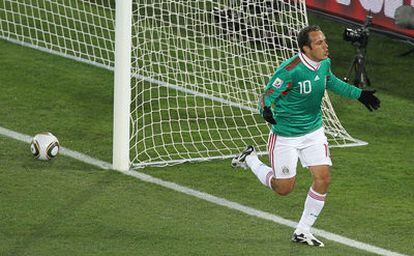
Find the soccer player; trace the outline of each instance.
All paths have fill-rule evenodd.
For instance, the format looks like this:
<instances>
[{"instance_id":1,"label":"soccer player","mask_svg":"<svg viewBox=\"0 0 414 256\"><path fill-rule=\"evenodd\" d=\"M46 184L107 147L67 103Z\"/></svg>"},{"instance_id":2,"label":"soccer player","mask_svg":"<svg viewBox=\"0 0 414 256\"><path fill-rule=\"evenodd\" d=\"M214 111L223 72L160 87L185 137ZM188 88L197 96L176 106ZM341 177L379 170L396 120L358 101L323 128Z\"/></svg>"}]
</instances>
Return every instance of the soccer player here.
<instances>
[{"instance_id":1,"label":"soccer player","mask_svg":"<svg viewBox=\"0 0 414 256\"><path fill-rule=\"evenodd\" d=\"M324 205L330 181L330 171L331 161L327 141L322 124L321 103L326 89L345 97L358 100L362 103L371 111L380 108L380 100L374 95L375 91L357 88L340 80L332 73L327 41L324 34L318 26L307 26L300 31L297 38L300 52L291 58L281 63L267 85L260 99L259 108L264 119L272 125L267 146L271 167L267 166L259 160L253 146L249 146L232 160L232 166L245 168L249 167L262 184L270 188L278 194L284 196L289 194L294 188L298 157L303 165L311 171L313 181L306 198L302 216L293 234L292 241L313 246L324 246L324 244L311 233L311 228L318 217Z\"/></svg>"}]
</instances>

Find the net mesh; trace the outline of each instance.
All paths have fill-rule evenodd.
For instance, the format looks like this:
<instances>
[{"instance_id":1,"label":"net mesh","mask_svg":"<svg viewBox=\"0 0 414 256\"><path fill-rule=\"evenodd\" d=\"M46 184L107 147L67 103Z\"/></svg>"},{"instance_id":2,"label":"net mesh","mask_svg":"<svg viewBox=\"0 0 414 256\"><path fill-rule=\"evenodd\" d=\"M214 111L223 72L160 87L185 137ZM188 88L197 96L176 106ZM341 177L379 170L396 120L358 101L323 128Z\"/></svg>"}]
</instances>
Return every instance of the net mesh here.
<instances>
[{"instance_id":1,"label":"net mesh","mask_svg":"<svg viewBox=\"0 0 414 256\"><path fill-rule=\"evenodd\" d=\"M39 0L2 0L0 3L0 37L4 39L35 48L106 67L114 67L114 30L115 20L114 1L105 1Z\"/></svg>"}]
</instances>

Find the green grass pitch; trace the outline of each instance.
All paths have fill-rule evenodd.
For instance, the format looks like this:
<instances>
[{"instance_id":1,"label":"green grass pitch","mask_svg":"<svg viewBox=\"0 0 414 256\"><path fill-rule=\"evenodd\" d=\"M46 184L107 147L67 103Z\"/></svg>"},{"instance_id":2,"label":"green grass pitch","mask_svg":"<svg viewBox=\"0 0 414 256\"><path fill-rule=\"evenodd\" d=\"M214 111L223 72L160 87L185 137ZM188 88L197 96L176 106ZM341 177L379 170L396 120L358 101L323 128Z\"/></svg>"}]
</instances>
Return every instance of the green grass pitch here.
<instances>
[{"instance_id":1,"label":"green grass pitch","mask_svg":"<svg viewBox=\"0 0 414 256\"><path fill-rule=\"evenodd\" d=\"M104 171L61 155L52 162L33 161L27 144L0 135L0 255L228 255L374 255L344 245L325 240L326 248L318 249L294 244L289 241L293 229L188 196L156 185L143 182L112 171ZM326 205L316 225L318 228L366 243L408 255L414 255L414 175L413 146L414 118L414 56L398 57L411 47L373 33L368 46L368 74L382 101L382 109L372 114L360 104L332 96L334 107L345 128L352 136L370 142L368 146L331 150L334 166L332 173L333 178ZM0 126L22 133L31 135L43 131L51 131L59 138L63 146L105 161L111 162L112 124L113 74L104 70L1 41L0 42ZM305 196L310 184L310 174L304 169L298 168L298 183L293 193L287 197L279 197L263 187L249 171L232 171L227 160L178 165L166 168L146 168L141 171L153 176L233 201L295 221L300 217ZM311 15L311 23L320 24L328 38L335 72L339 77L344 76L354 54L353 46L341 40L343 26Z\"/></svg>"}]
</instances>

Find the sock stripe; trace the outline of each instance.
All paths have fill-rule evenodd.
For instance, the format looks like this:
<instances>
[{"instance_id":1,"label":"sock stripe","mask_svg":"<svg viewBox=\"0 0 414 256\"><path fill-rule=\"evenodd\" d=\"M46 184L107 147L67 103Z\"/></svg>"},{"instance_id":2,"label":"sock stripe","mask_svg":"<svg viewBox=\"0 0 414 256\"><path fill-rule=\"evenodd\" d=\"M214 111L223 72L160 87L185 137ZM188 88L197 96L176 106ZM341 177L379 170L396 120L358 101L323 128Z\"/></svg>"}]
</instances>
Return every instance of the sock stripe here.
<instances>
[{"instance_id":1,"label":"sock stripe","mask_svg":"<svg viewBox=\"0 0 414 256\"><path fill-rule=\"evenodd\" d=\"M266 176L266 180L267 184L271 189L271 179L272 179L274 175L273 176L273 171L269 171L267 175Z\"/></svg>"},{"instance_id":2,"label":"sock stripe","mask_svg":"<svg viewBox=\"0 0 414 256\"><path fill-rule=\"evenodd\" d=\"M325 201L325 195L319 195L315 193L311 190L309 190L308 195L309 196L314 199L320 201Z\"/></svg>"}]
</instances>

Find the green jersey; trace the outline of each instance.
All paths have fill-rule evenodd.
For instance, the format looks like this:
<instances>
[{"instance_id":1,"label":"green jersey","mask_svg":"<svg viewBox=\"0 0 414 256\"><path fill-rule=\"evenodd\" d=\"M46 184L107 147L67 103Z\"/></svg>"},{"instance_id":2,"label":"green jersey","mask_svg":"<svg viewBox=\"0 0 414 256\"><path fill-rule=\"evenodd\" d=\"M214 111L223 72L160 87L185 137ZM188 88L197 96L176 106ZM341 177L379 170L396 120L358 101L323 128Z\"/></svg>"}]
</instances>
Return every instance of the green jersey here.
<instances>
[{"instance_id":1,"label":"green jersey","mask_svg":"<svg viewBox=\"0 0 414 256\"><path fill-rule=\"evenodd\" d=\"M322 126L321 102L326 88L332 92L351 99L358 99L361 93L361 89L348 84L337 78L331 71L331 60L328 58L318 63L311 62L304 54L300 53L285 61L278 67L268 83L262 96L259 103L259 108L261 113L265 106L272 108L273 116L277 123L271 126L273 133L283 136L290 137L295 137L304 135L316 130Z\"/></svg>"}]
</instances>

